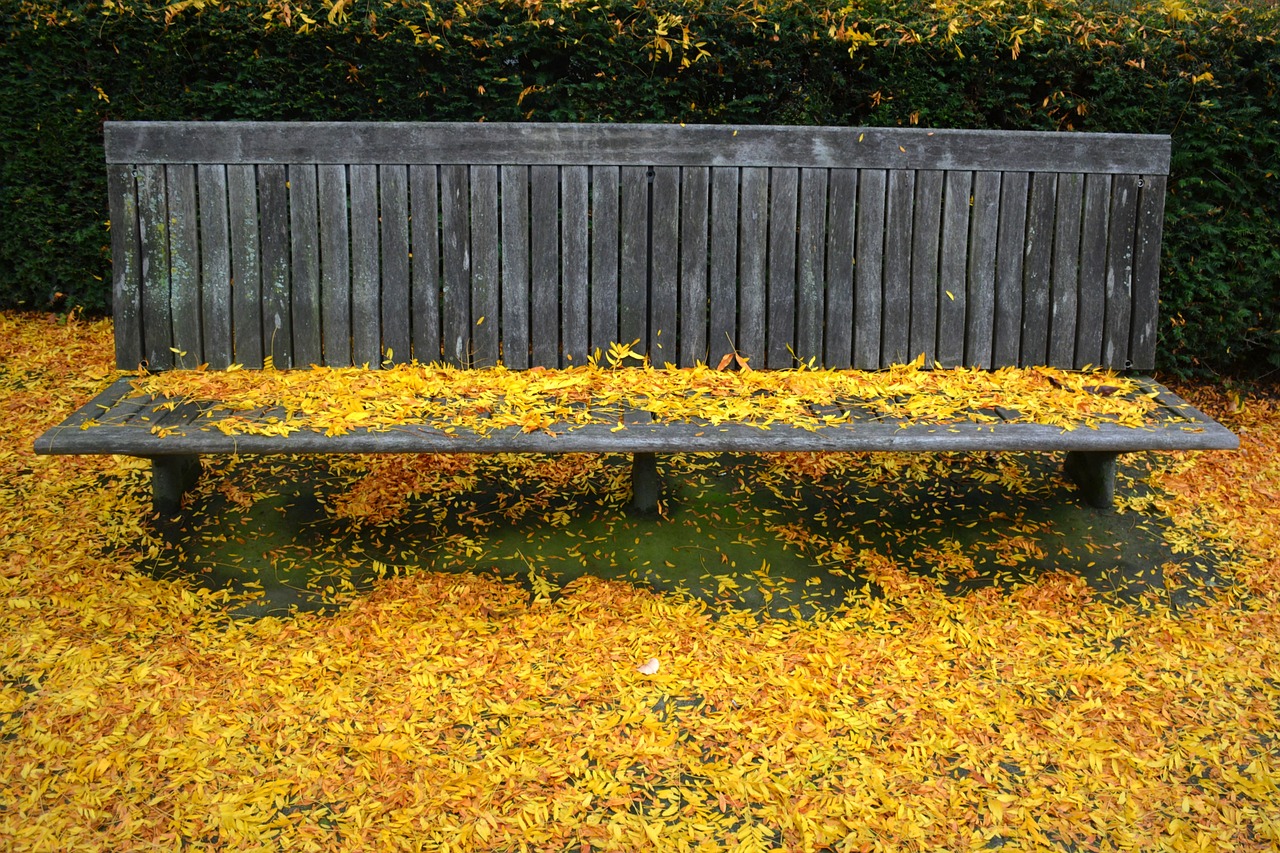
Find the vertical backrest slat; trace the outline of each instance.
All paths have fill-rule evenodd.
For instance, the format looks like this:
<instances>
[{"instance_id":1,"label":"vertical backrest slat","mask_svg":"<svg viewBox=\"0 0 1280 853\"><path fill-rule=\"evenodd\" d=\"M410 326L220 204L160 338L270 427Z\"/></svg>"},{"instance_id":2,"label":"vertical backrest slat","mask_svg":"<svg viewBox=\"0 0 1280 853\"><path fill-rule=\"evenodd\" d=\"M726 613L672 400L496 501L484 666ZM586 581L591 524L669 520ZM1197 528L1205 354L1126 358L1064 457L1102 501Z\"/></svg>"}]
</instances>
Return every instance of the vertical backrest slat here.
<instances>
[{"instance_id":1,"label":"vertical backrest slat","mask_svg":"<svg viewBox=\"0 0 1280 853\"><path fill-rule=\"evenodd\" d=\"M1049 302L1056 195L1057 175L1052 173L1037 173L1032 175L1024 249L1022 322L1019 364L1024 366L1044 364L1047 355Z\"/></svg>"},{"instance_id":2,"label":"vertical backrest slat","mask_svg":"<svg viewBox=\"0 0 1280 853\"><path fill-rule=\"evenodd\" d=\"M709 321L707 360L714 367L736 346L737 306L738 234L739 215L738 210L739 170L734 167L721 167L712 169L711 182L709 270L708 277Z\"/></svg>"},{"instance_id":3,"label":"vertical backrest slat","mask_svg":"<svg viewBox=\"0 0 1280 853\"><path fill-rule=\"evenodd\" d=\"M1073 365L1077 329L1079 262L1084 175L1078 174L1061 174L1058 179L1057 202L1053 255L1049 327L1048 364Z\"/></svg>"},{"instance_id":4,"label":"vertical backrest slat","mask_svg":"<svg viewBox=\"0 0 1280 853\"><path fill-rule=\"evenodd\" d=\"M212 368L218 369L230 366L233 357L231 307L232 281L230 254L226 170L223 165L202 165L197 168L197 184L199 200L199 232L201 275L201 316L204 359Z\"/></svg>"},{"instance_id":5,"label":"vertical backrest slat","mask_svg":"<svg viewBox=\"0 0 1280 853\"><path fill-rule=\"evenodd\" d=\"M706 359L707 344L708 228L710 205L710 170L706 167L685 167L681 174L679 303L680 307L679 328L680 367L690 367Z\"/></svg>"},{"instance_id":6,"label":"vertical backrest slat","mask_svg":"<svg viewBox=\"0 0 1280 853\"><path fill-rule=\"evenodd\" d=\"M598 350L603 358L610 345L618 341L619 249L619 202L620 172L617 166L592 166L591 268L592 280L590 302L591 315L589 344L593 354Z\"/></svg>"},{"instance_id":7,"label":"vertical backrest slat","mask_svg":"<svg viewBox=\"0 0 1280 853\"><path fill-rule=\"evenodd\" d=\"M828 175L827 232L825 258L825 313L823 333L823 356L820 361L826 366L838 369L851 367L854 330L854 272L855 228L860 229L859 182L858 170L834 168Z\"/></svg>"},{"instance_id":8,"label":"vertical backrest slat","mask_svg":"<svg viewBox=\"0 0 1280 853\"><path fill-rule=\"evenodd\" d=\"M530 325L532 365L551 368L558 367L560 360L560 309L559 305L560 247L559 224L559 168L554 166L534 166L531 170L531 242L531 304Z\"/></svg>"},{"instance_id":9,"label":"vertical backrest slat","mask_svg":"<svg viewBox=\"0 0 1280 853\"><path fill-rule=\"evenodd\" d=\"M938 293L938 337L935 346L935 360L944 367L961 366L964 362L964 354L970 214L973 174L967 171L948 171L945 177Z\"/></svg>"},{"instance_id":10,"label":"vertical backrest slat","mask_svg":"<svg viewBox=\"0 0 1280 853\"><path fill-rule=\"evenodd\" d=\"M771 368L785 368L794 365L795 319L797 288L797 230L799 170L792 168L775 168L770 170L770 207L768 241L768 281L767 356L764 366Z\"/></svg>"},{"instance_id":11,"label":"vertical backrest slat","mask_svg":"<svg viewBox=\"0 0 1280 853\"><path fill-rule=\"evenodd\" d=\"M941 233L944 172L935 170L919 171L916 177L913 226L912 231L910 345L909 353L912 359L922 354L926 365L933 366L936 356L936 345L939 279L938 254Z\"/></svg>"},{"instance_id":12,"label":"vertical backrest slat","mask_svg":"<svg viewBox=\"0 0 1280 853\"><path fill-rule=\"evenodd\" d=\"M126 164L113 164L108 167L108 195L113 266L112 297L114 320L114 336L117 368L123 370L135 370L143 360L141 252L139 232L137 187L134 175L134 166Z\"/></svg>"},{"instance_id":13,"label":"vertical backrest slat","mask_svg":"<svg viewBox=\"0 0 1280 853\"><path fill-rule=\"evenodd\" d=\"M1018 365L1020 356L1022 319L1024 251L1030 180L1030 175L1025 172L1004 172L1001 179L995 290L995 310L992 357L993 366Z\"/></svg>"},{"instance_id":14,"label":"vertical backrest slat","mask_svg":"<svg viewBox=\"0 0 1280 853\"><path fill-rule=\"evenodd\" d=\"M828 185L828 170L812 168L801 169L799 195L799 217L797 241L797 280L795 354L800 360L821 362L823 353L824 298L825 286L825 246Z\"/></svg>"},{"instance_id":15,"label":"vertical backrest slat","mask_svg":"<svg viewBox=\"0 0 1280 853\"><path fill-rule=\"evenodd\" d=\"M888 172L884 170L862 170L858 188L855 302L855 309L852 366L861 369L874 369L881 366L882 333L884 308L884 286Z\"/></svg>"},{"instance_id":16,"label":"vertical backrest slat","mask_svg":"<svg viewBox=\"0 0 1280 853\"><path fill-rule=\"evenodd\" d=\"M742 170L740 188L739 233L739 278L737 334L735 340L738 351L743 355L754 360L755 365L763 366L765 355L766 320L765 313L767 280L766 275L766 254L769 220L768 215L769 169L748 167Z\"/></svg>"},{"instance_id":17,"label":"vertical backrest slat","mask_svg":"<svg viewBox=\"0 0 1280 853\"><path fill-rule=\"evenodd\" d=\"M679 361L678 315L679 291L680 168L669 167L656 167L653 185L653 214L651 260L651 306L648 348L652 362L658 366Z\"/></svg>"},{"instance_id":18,"label":"vertical backrest slat","mask_svg":"<svg viewBox=\"0 0 1280 853\"><path fill-rule=\"evenodd\" d=\"M259 225L261 232L263 332L264 352L270 355L275 366L282 369L293 366L293 354L290 292L291 282L289 259L290 252L288 231L289 225L286 166L279 164L267 164L259 167L258 181L259 199Z\"/></svg>"},{"instance_id":19,"label":"vertical backrest slat","mask_svg":"<svg viewBox=\"0 0 1280 853\"><path fill-rule=\"evenodd\" d=\"M1109 234L1107 260L1104 329L1103 340L1103 364L1127 367L1129 361L1128 349L1132 311L1132 284L1134 260L1134 237L1136 229L1138 192L1138 177L1134 175L1117 175L1113 177L1109 219Z\"/></svg>"},{"instance_id":20,"label":"vertical backrest slat","mask_svg":"<svg viewBox=\"0 0 1280 853\"><path fill-rule=\"evenodd\" d=\"M529 331L530 297L529 167L525 166L504 165L500 168L502 235L500 330L503 363L513 369L529 368L530 344Z\"/></svg>"},{"instance_id":21,"label":"vertical backrest slat","mask_svg":"<svg viewBox=\"0 0 1280 853\"><path fill-rule=\"evenodd\" d=\"M442 166L440 171L441 239L442 282L441 287L442 346L444 363L456 366L467 366L470 362L469 339L470 307L469 184L467 167L460 165Z\"/></svg>"},{"instance_id":22,"label":"vertical backrest slat","mask_svg":"<svg viewBox=\"0 0 1280 853\"><path fill-rule=\"evenodd\" d=\"M380 253L380 237L378 225L378 204L377 165L352 165L349 170L351 275L351 315L353 360L357 366L365 365L374 369L379 368L382 360L380 292L381 288Z\"/></svg>"},{"instance_id":23,"label":"vertical backrest slat","mask_svg":"<svg viewBox=\"0 0 1280 853\"><path fill-rule=\"evenodd\" d=\"M1107 243L1109 234L1111 175L1090 174L1085 179L1080 263L1078 273L1077 337L1075 347L1074 368L1100 365L1102 358L1102 347L1105 317Z\"/></svg>"},{"instance_id":24,"label":"vertical backrest slat","mask_svg":"<svg viewBox=\"0 0 1280 853\"><path fill-rule=\"evenodd\" d=\"M174 367L193 368L204 362L201 321L200 270L197 199L194 166L181 164L166 166L166 186L169 215L169 249L171 306L173 330Z\"/></svg>"},{"instance_id":25,"label":"vertical backrest slat","mask_svg":"<svg viewBox=\"0 0 1280 853\"><path fill-rule=\"evenodd\" d=\"M252 165L228 164L227 181L232 278L233 360L246 368L262 368L264 353L262 337L261 302L261 272L256 168Z\"/></svg>"},{"instance_id":26,"label":"vertical backrest slat","mask_svg":"<svg viewBox=\"0 0 1280 853\"><path fill-rule=\"evenodd\" d=\"M910 170L892 170L889 174L886 200L883 293L881 309L881 347L878 364L904 363L910 361L911 267L915 186L915 172Z\"/></svg>"},{"instance_id":27,"label":"vertical backrest slat","mask_svg":"<svg viewBox=\"0 0 1280 853\"><path fill-rule=\"evenodd\" d=\"M438 167L430 164L409 167L411 259L411 302L412 306L411 333L414 359L423 364L439 363L442 357L440 323L441 268L439 182Z\"/></svg>"},{"instance_id":28,"label":"vertical backrest slat","mask_svg":"<svg viewBox=\"0 0 1280 853\"><path fill-rule=\"evenodd\" d=\"M561 301L562 351L561 366L581 365L585 363L589 352L589 240L590 202L589 169L585 166L565 166L561 171L562 222L561 227Z\"/></svg>"},{"instance_id":29,"label":"vertical backrest slat","mask_svg":"<svg viewBox=\"0 0 1280 853\"><path fill-rule=\"evenodd\" d=\"M619 333L621 343L628 344L638 341L642 346L648 336L648 265L649 197L648 168L641 166L629 166L621 168L620 215Z\"/></svg>"},{"instance_id":30,"label":"vertical backrest slat","mask_svg":"<svg viewBox=\"0 0 1280 853\"><path fill-rule=\"evenodd\" d=\"M499 360L500 310L500 216L499 212L498 167L491 164L471 167L470 198L471 218L470 233L472 264L470 289L471 297L471 324L469 328L471 340L471 366L486 367L496 365Z\"/></svg>"},{"instance_id":31,"label":"vertical backrest slat","mask_svg":"<svg viewBox=\"0 0 1280 853\"><path fill-rule=\"evenodd\" d=\"M292 304L293 358L295 366L303 368L324 363L322 340L322 319L320 297L320 273L318 199L318 180L316 166L308 164L289 166L288 190L290 213L290 234L292 277L291 300Z\"/></svg>"},{"instance_id":32,"label":"vertical backrest slat","mask_svg":"<svg viewBox=\"0 0 1280 853\"><path fill-rule=\"evenodd\" d=\"M1160 250L1165 207L1166 177L1161 175L1147 175L1142 178L1139 196L1132 301L1133 308L1129 354L1129 361L1134 369L1147 370L1154 368L1157 336Z\"/></svg>"},{"instance_id":33,"label":"vertical backrest slat","mask_svg":"<svg viewBox=\"0 0 1280 853\"><path fill-rule=\"evenodd\" d=\"M139 220L141 224L140 242L141 248L142 315L144 334L144 358L149 368L155 370L168 369L174 365L171 304L169 250L169 218L164 166L139 166L137 171Z\"/></svg>"},{"instance_id":34,"label":"vertical backrest slat","mask_svg":"<svg viewBox=\"0 0 1280 853\"><path fill-rule=\"evenodd\" d=\"M974 177L966 300L965 365L988 369L992 364L993 342L995 318L995 290L997 246L1000 215L1001 172L977 172Z\"/></svg>"},{"instance_id":35,"label":"vertical backrest slat","mask_svg":"<svg viewBox=\"0 0 1280 853\"><path fill-rule=\"evenodd\" d=\"M382 358L398 363L411 361L411 324L409 202L408 172L405 165L392 164L379 167L379 229L381 241L380 276L380 317Z\"/></svg>"},{"instance_id":36,"label":"vertical backrest slat","mask_svg":"<svg viewBox=\"0 0 1280 853\"><path fill-rule=\"evenodd\" d=\"M351 332L350 255L349 239L347 166L339 165L320 165L317 172L318 220L320 247L320 301L323 330L321 337L325 365L348 366L353 364Z\"/></svg>"}]
</instances>

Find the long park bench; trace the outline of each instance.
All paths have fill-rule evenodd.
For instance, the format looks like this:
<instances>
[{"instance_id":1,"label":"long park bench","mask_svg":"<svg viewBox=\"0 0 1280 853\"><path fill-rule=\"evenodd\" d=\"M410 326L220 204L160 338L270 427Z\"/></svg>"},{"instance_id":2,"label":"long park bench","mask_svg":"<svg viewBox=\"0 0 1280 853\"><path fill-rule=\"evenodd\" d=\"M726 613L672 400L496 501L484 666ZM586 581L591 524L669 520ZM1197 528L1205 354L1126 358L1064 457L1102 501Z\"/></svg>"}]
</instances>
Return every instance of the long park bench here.
<instances>
[{"instance_id":1,"label":"long park bench","mask_svg":"<svg viewBox=\"0 0 1280 853\"><path fill-rule=\"evenodd\" d=\"M1048 366L1143 371L1153 367L1156 343L1159 263L1170 140L1166 136L862 128L650 125L161 122L106 125L117 367L121 369L354 366L410 361L515 368L581 366L593 351L631 340L656 365L718 364L730 352L748 355L755 369L793 368L799 363L874 371L922 355L932 369ZM1236 436L1154 382L1139 380L1162 408L1140 429L1111 422L1073 431L1035 422L899 423L864 409L822 429L653 419L644 411L629 412L624 429L598 424L481 433L408 425L392 430L356 429L345 434L227 435L200 419L204 408L134 395L126 377L37 440L36 451L48 454L129 454L152 459L155 506L175 511L207 454L510 452L617 452L633 454L635 504L650 508L659 496L654 454L684 451L1058 451L1088 503L1105 508L1113 503L1117 453L1236 448Z\"/></svg>"}]
</instances>

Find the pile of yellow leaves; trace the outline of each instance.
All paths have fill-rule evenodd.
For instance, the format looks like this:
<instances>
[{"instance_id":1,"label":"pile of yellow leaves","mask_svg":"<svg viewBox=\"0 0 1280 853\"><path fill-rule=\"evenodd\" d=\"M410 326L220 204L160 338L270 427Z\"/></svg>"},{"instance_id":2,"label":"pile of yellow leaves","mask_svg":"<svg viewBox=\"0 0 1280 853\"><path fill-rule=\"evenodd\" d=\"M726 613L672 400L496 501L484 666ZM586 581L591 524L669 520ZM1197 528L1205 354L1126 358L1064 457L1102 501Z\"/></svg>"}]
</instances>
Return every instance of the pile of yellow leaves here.
<instances>
[{"instance_id":1,"label":"pile of yellow leaves","mask_svg":"<svg viewBox=\"0 0 1280 853\"><path fill-rule=\"evenodd\" d=\"M1130 494L1124 511L1136 521L1159 519L1193 548L1210 541L1224 556L1222 588L1207 590L1201 606L1175 611L1157 589L1136 605L1107 600L1073 574L1054 571L1021 585L950 596L887 550L845 548L832 556L873 579L883 595L858 594L809 620L783 619L707 607L628 584L586 578L550 597L480 574L419 573L385 579L329 615L295 613L252 620L228 618L226 597L184 580L157 581L141 569L175 545L149 532L147 468L126 457L34 457L33 438L102 388L110 374L110 325L0 314L0 407L9 428L0 443L0 850L767 850L1275 850L1280 841L1280 411L1276 400L1178 388L1242 435L1239 454L1183 455L1153 471L1151 495ZM205 488L236 492L222 460L211 460Z\"/></svg>"},{"instance_id":2,"label":"pile of yellow leaves","mask_svg":"<svg viewBox=\"0 0 1280 853\"><path fill-rule=\"evenodd\" d=\"M1001 422L1041 423L1064 428L1095 427L1103 420L1140 428L1159 407L1152 393L1132 379L1107 371L1070 372L1046 367L1028 368L923 370L920 361L879 371L805 369L757 371L696 368L606 367L594 364L557 370L460 369L444 366L400 365L382 370L319 367L292 371L176 371L142 376L134 382L135 393L217 406L216 427L228 434L282 433L306 428L337 436L356 428L385 429L404 424L425 424L442 429L464 427L482 434L513 426L529 433L560 424L608 423L625 429L624 412L643 411L660 421L740 422L766 429L779 422L811 430L868 416L899 423ZM271 420L249 414L274 411Z\"/></svg>"}]
</instances>

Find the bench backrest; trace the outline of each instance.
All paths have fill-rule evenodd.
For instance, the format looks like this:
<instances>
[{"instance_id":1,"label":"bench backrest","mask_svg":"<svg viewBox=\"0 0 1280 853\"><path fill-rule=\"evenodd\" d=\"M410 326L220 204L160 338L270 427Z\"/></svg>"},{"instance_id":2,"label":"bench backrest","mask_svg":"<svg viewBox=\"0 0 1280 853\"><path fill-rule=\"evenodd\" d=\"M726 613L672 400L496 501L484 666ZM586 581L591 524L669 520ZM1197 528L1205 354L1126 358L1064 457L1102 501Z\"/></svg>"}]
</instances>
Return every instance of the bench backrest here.
<instances>
[{"instance_id":1,"label":"bench backrest","mask_svg":"<svg viewBox=\"0 0 1280 853\"><path fill-rule=\"evenodd\" d=\"M277 367L417 361L517 367L581 365L593 350L638 340L655 364L715 363L735 349L755 367L791 367L797 358L829 367L878 368L924 354L929 365L1151 368L1154 359L1161 232L1170 143L1164 136L864 128L637 125L110 122L106 128L118 365L122 368L274 363Z\"/></svg>"}]
</instances>

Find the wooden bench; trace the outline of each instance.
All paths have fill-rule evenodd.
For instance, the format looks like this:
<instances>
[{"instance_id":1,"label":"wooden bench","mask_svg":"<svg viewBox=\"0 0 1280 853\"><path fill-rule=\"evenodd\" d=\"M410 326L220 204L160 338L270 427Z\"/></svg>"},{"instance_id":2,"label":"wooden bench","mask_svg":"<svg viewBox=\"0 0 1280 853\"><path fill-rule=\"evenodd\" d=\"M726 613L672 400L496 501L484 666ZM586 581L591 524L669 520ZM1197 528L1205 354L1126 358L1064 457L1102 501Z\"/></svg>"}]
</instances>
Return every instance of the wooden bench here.
<instances>
[{"instance_id":1,"label":"wooden bench","mask_svg":"<svg viewBox=\"0 0 1280 853\"><path fill-rule=\"evenodd\" d=\"M558 368L585 363L592 350L634 340L655 364L715 364L735 349L759 368L791 368L800 360L831 368L879 369L923 354L929 366L1151 369L1156 346L1160 246L1170 141L1164 136L899 129L642 125L166 122L106 125L117 367L124 369L345 366L409 361ZM1089 504L1111 506L1118 452L1236 448L1234 435L1150 380L1142 380L1163 405L1162 416L1140 430L1111 424L1069 431L1035 423L900 425L872 415L820 430L656 421L637 411L624 431L602 425L526 433L511 428L484 436L414 427L340 435L228 436L197 423L199 409L134 398L124 378L37 441L39 454L131 454L152 459L155 507L172 512L198 474L201 454L508 452L622 452L634 454L635 503L650 508L658 498L655 453L683 451L1060 451Z\"/></svg>"}]
</instances>

